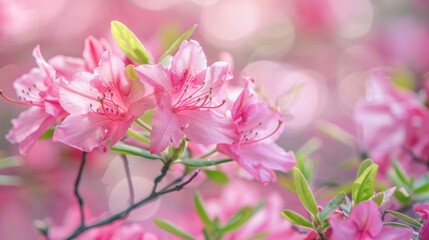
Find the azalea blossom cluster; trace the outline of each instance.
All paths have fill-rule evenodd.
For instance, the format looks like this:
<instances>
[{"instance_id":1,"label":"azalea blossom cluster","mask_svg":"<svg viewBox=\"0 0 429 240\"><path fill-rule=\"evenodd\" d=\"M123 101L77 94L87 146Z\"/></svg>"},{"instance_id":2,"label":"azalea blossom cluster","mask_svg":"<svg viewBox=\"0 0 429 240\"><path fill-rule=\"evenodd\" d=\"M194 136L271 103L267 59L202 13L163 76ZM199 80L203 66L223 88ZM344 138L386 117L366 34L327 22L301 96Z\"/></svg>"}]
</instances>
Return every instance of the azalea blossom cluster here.
<instances>
[{"instance_id":1,"label":"azalea blossom cluster","mask_svg":"<svg viewBox=\"0 0 429 240\"><path fill-rule=\"evenodd\" d=\"M429 140L428 136L429 130L427 122L429 121L429 110L427 106L427 101L429 94L428 82L426 81L423 88L417 93L403 87L395 86L394 82L384 72L377 72L372 74L368 81L367 94L367 98L360 101L357 105L354 112L354 117L358 131L358 139L363 150L367 152L369 156L380 165L382 172L386 173L391 166L391 160L396 159L402 164L407 172L411 173L415 176L420 176L426 172L429 161Z\"/></svg>"},{"instance_id":2,"label":"azalea blossom cluster","mask_svg":"<svg viewBox=\"0 0 429 240\"><path fill-rule=\"evenodd\" d=\"M47 62L42 56L39 47L34 48L33 54L38 66L16 80L14 84L19 100L15 100L2 93L3 97L13 102L31 107L11 122L13 126L6 138L11 142L20 144L20 153L25 155L42 134L53 129L53 141L63 143L85 152L90 152L97 148L104 153L126 136L129 131L138 134L141 140L145 135L149 135L146 148L153 154L159 154L169 147L177 148L185 138L192 144L200 144L204 146L216 145L219 152L233 159L259 181L265 184L276 179L274 170L285 172L292 168L295 162L293 153L285 151L274 143L283 130L283 117L280 111L264 102L255 90L254 84L250 77L244 77L244 86L237 99L229 99L228 94L230 86L229 82L233 77L226 62L216 62L209 67L202 48L199 43L193 40L182 42L178 51L166 64L137 64L120 53L115 53L106 41L89 37L85 43L85 48L81 58L57 56ZM148 124L143 123L139 118L150 110L155 111ZM140 122L140 129L135 129L135 120Z\"/></svg>"}]
</instances>

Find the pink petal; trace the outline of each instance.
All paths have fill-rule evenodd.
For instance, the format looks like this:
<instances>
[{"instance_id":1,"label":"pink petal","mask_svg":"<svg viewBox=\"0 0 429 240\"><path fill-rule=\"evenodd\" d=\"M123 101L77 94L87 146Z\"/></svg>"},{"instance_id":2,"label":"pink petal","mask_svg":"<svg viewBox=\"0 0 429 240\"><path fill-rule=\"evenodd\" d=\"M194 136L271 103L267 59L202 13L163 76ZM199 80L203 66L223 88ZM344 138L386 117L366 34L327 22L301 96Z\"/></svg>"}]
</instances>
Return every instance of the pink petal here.
<instances>
[{"instance_id":1,"label":"pink petal","mask_svg":"<svg viewBox=\"0 0 429 240\"><path fill-rule=\"evenodd\" d=\"M68 112L72 114L85 114L96 110L100 106L100 102L97 98L99 94L98 90L93 86L92 86L91 82L98 78L92 74L85 72L79 72L73 76L73 80L68 84L61 84L59 92L60 98L59 98L61 106ZM93 109L91 111L91 104Z\"/></svg>"},{"instance_id":2,"label":"pink petal","mask_svg":"<svg viewBox=\"0 0 429 240\"><path fill-rule=\"evenodd\" d=\"M199 43L193 40L188 41L183 41L178 51L173 58L172 63L172 72L174 76L173 79L173 85L179 84L179 81L186 78L188 75L194 76L200 72L207 67L207 60L202 48Z\"/></svg>"},{"instance_id":3,"label":"pink petal","mask_svg":"<svg viewBox=\"0 0 429 240\"><path fill-rule=\"evenodd\" d=\"M109 144L107 143L108 139L108 134L111 129L109 129L110 124L110 120L104 116L93 113L89 113L85 115L71 115L65 118L65 119L60 125L56 127L53 138L54 141L58 141L68 145L86 152L91 152L94 148L99 147L101 151L105 151Z\"/></svg>"},{"instance_id":4,"label":"pink petal","mask_svg":"<svg viewBox=\"0 0 429 240\"><path fill-rule=\"evenodd\" d=\"M235 126L232 122L217 114L211 111L183 110L177 113L178 117L188 124L184 130L186 135L190 140L200 144L210 144L231 143L237 141L235 131L236 131Z\"/></svg>"},{"instance_id":5,"label":"pink petal","mask_svg":"<svg viewBox=\"0 0 429 240\"><path fill-rule=\"evenodd\" d=\"M111 88L117 88L121 91L121 95L128 95L130 90L130 85L128 81L125 76L125 65L119 57L113 55L110 51L107 51L102 54L99 64L99 67L96 68L96 73L98 73L102 82L104 86L110 88L111 90L115 90Z\"/></svg>"},{"instance_id":6,"label":"pink petal","mask_svg":"<svg viewBox=\"0 0 429 240\"><path fill-rule=\"evenodd\" d=\"M266 184L270 181L275 181L276 179L273 169L278 171L287 172L294 166L296 162L294 154L291 152L285 152L282 148L278 146L274 143L260 143L250 144L240 144L237 149L236 153L239 157L236 161L259 181Z\"/></svg>"},{"instance_id":7,"label":"pink petal","mask_svg":"<svg viewBox=\"0 0 429 240\"><path fill-rule=\"evenodd\" d=\"M94 36L89 36L89 37L85 39L85 43L84 50L82 54L83 57L86 63L86 69L90 71L96 68L97 67L99 62L102 55L106 50L110 50L110 47L108 43L103 39L99 40L93 37Z\"/></svg>"},{"instance_id":8,"label":"pink petal","mask_svg":"<svg viewBox=\"0 0 429 240\"><path fill-rule=\"evenodd\" d=\"M12 143L20 143L19 149L21 154L24 155L29 151L34 144L45 131L55 124L56 118L44 112L42 108L34 106L23 112L19 115L17 119L12 119L12 128L6 136L7 139Z\"/></svg>"},{"instance_id":9,"label":"pink petal","mask_svg":"<svg viewBox=\"0 0 429 240\"><path fill-rule=\"evenodd\" d=\"M388 226L383 226L381 233L375 238L373 239L380 240L387 240L385 239L392 240L399 240L412 239L413 235L413 231L411 228L407 228ZM422 238L420 237L419 239L424 240L428 238Z\"/></svg>"},{"instance_id":10,"label":"pink petal","mask_svg":"<svg viewBox=\"0 0 429 240\"><path fill-rule=\"evenodd\" d=\"M49 60L49 64L54 68L57 74L57 75L62 76L68 80L71 80L72 76L76 73L80 71L84 71L85 69L85 64L84 59L65 56L59 55L61 56L56 56L52 58Z\"/></svg>"},{"instance_id":11,"label":"pink petal","mask_svg":"<svg viewBox=\"0 0 429 240\"><path fill-rule=\"evenodd\" d=\"M330 239L333 240L343 240L348 239L352 240L359 239L358 237L358 233L359 231L353 223L349 220L342 220L337 217L337 216L333 215L329 220L329 223L332 229L332 234Z\"/></svg>"},{"instance_id":12,"label":"pink petal","mask_svg":"<svg viewBox=\"0 0 429 240\"><path fill-rule=\"evenodd\" d=\"M354 223L360 231L366 233L371 236L374 237L378 235L381 232L383 225L381 218L379 207L372 201L370 200L359 204L352 209L350 217L350 220L354 222Z\"/></svg>"},{"instance_id":13,"label":"pink petal","mask_svg":"<svg viewBox=\"0 0 429 240\"><path fill-rule=\"evenodd\" d=\"M184 135L182 126L181 122L176 115L172 113L169 109L158 108L158 109L154 115L152 120L154 124L150 135L151 143L151 147L150 149L151 153L158 153L162 151L170 145L177 147L179 146L180 141Z\"/></svg>"},{"instance_id":14,"label":"pink petal","mask_svg":"<svg viewBox=\"0 0 429 240\"><path fill-rule=\"evenodd\" d=\"M160 65L141 65L135 68L139 75L140 79L145 86L148 85L152 86L157 91L164 91L168 93L170 96L172 93L172 87L170 78L170 74L165 68Z\"/></svg>"},{"instance_id":15,"label":"pink petal","mask_svg":"<svg viewBox=\"0 0 429 240\"><path fill-rule=\"evenodd\" d=\"M52 84L56 77L55 76L56 74L54 68L47 63L44 59L40 51L40 47L39 46L35 46L37 47L33 50L33 55L39 68L44 76L46 77L45 81L47 81L46 84L48 86Z\"/></svg>"}]
</instances>

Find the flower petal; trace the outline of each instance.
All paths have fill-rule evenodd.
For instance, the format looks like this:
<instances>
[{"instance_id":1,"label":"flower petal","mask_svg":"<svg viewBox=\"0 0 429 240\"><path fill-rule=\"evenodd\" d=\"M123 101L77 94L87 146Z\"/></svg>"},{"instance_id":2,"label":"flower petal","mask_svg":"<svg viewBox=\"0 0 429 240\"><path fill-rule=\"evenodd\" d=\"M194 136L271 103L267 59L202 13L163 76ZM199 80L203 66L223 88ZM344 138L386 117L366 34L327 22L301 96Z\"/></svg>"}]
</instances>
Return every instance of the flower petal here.
<instances>
[{"instance_id":1,"label":"flower petal","mask_svg":"<svg viewBox=\"0 0 429 240\"><path fill-rule=\"evenodd\" d=\"M221 116L213 112L208 110L204 111L186 110L181 111L176 114L187 123L186 127L184 131L186 135L190 140L200 144L210 144L231 143L237 140L237 137L235 133L236 129L232 121L228 120Z\"/></svg>"},{"instance_id":2,"label":"flower petal","mask_svg":"<svg viewBox=\"0 0 429 240\"><path fill-rule=\"evenodd\" d=\"M173 85L179 84L180 80L187 78L187 76L196 76L200 72L207 67L207 60L202 48L199 43L193 40L188 41L183 41L178 51L173 58L172 63Z\"/></svg>"},{"instance_id":3,"label":"flower petal","mask_svg":"<svg viewBox=\"0 0 429 240\"><path fill-rule=\"evenodd\" d=\"M184 134L183 129L181 122L176 115L171 112L171 110L166 109L162 108L158 108L157 112L153 116L153 123L154 123L150 137L151 141L151 145L150 149L151 153L158 153L162 151L171 144L175 147L178 147L181 140Z\"/></svg>"}]
</instances>

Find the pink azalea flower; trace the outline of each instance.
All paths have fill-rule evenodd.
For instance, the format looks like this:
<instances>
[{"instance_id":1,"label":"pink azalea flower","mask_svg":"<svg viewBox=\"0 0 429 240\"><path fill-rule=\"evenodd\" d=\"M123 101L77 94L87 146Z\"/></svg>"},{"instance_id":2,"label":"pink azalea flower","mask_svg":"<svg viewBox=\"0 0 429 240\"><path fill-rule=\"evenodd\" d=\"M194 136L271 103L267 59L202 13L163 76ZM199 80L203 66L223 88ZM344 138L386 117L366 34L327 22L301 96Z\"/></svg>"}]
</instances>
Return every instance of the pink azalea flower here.
<instances>
[{"instance_id":1,"label":"pink azalea flower","mask_svg":"<svg viewBox=\"0 0 429 240\"><path fill-rule=\"evenodd\" d=\"M19 99L19 101L10 98L6 96L1 91L0 94L6 99L15 103L31 106L28 110L21 113L18 118L12 120L12 128L5 137L12 143L20 143L19 150L21 154L25 155L42 134L56 123L67 115L59 103L58 98L58 90L54 84L57 80L55 71L42 57L39 46L34 49L33 53L39 68L33 68L29 73L25 74L16 80L13 84Z\"/></svg>"},{"instance_id":2,"label":"pink azalea flower","mask_svg":"<svg viewBox=\"0 0 429 240\"><path fill-rule=\"evenodd\" d=\"M354 118L357 125L360 144L380 166L382 171L386 171L390 165L390 161L393 157L399 159L405 168L409 170L412 164L421 164L413 160L413 155L425 159L429 152L429 140L423 132L429 132L429 128L423 123L429 121L429 112L419 101L417 97L411 92L393 87L387 78L380 73L372 76L369 82L369 92L368 99L359 102L355 109ZM414 169L416 173L421 172L421 165Z\"/></svg>"},{"instance_id":3,"label":"pink azalea flower","mask_svg":"<svg viewBox=\"0 0 429 240\"><path fill-rule=\"evenodd\" d=\"M232 117L237 127L235 132L237 140L230 144L218 144L217 150L232 158L242 167L246 170L256 179L263 184L267 184L271 181L276 181L276 176L274 170L286 172L292 168L295 164L295 158L293 152L286 152L280 147L274 143L283 131L283 115L278 111L269 107L257 94L251 81L247 81L246 86L234 104L232 111Z\"/></svg>"},{"instance_id":4,"label":"pink azalea flower","mask_svg":"<svg viewBox=\"0 0 429 240\"><path fill-rule=\"evenodd\" d=\"M98 63L103 53L107 50L111 50L109 43L104 39L99 40L91 36L89 36L85 41L84 49L82 54L82 58L72 57L60 55L56 56L49 60L49 64L56 70L57 74L66 78L67 79L71 79L74 74L81 71L85 71L92 72L97 66L98 68Z\"/></svg>"},{"instance_id":5,"label":"pink azalea flower","mask_svg":"<svg viewBox=\"0 0 429 240\"><path fill-rule=\"evenodd\" d=\"M423 220L425 220L423 227L420 230L419 235L419 239L422 240L429 240L429 224L428 220L429 214L429 203L422 203L424 204L419 204L414 206L414 211L420 215Z\"/></svg>"},{"instance_id":6,"label":"pink azalea flower","mask_svg":"<svg viewBox=\"0 0 429 240\"><path fill-rule=\"evenodd\" d=\"M83 151L89 152L97 147L104 152L119 141L125 135L131 124L135 120L146 110L152 106L152 101L145 94L144 87L139 81L127 79L125 75L125 65L119 58L106 51L102 56L99 65L95 70L93 74L86 72L80 72L74 75L73 79L68 83L62 83L60 87L60 103L70 115L57 127L54 133L54 141L59 141Z\"/></svg>"},{"instance_id":7,"label":"pink azalea flower","mask_svg":"<svg viewBox=\"0 0 429 240\"><path fill-rule=\"evenodd\" d=\"M206 58L200 45L195 41L190 40L182 43L179 50L173 58L171 68L167 69L160 65L143 65L136 68L140 75L142 81L154 86L157 103L157 107L156 112L153 117L153 126L151 134L151 152L157 153L163 150L170 145L177 147L181 140L185 135L192 141L203 144L229 143L233 141L233 124L221 115L213 110L225 104L220 95L224 82L230 79L231 75L228 70L228 65L223 62L218 62L208 67Z\"/></svg>"},{"instance_id":8,"label":"pink azalea flower","mask_svg":"<svg viewBox=\"0 0 429 240\"><path fill-rule=\"evenodd\" d=\"M334 215L328 220L332 229L332 235L330 239L335 240L341 240L345 239L356 240L382 240L386 239L393 240L398 240L411 239L413 235L413 230L410 228L402 228L383 225L379 208L374 202L370 200L359 204L353 208L349 218L344 220L335 215Z\"/></svg>"}]
</instances>

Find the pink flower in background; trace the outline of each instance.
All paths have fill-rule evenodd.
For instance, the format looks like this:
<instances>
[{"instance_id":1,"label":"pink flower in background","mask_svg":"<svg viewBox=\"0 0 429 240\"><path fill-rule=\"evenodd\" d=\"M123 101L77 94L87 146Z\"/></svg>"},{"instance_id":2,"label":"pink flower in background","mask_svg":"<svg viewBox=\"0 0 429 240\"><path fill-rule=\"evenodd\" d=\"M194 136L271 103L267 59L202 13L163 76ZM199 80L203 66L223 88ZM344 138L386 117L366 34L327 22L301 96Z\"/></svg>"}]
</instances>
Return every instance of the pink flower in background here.
<instances>
[{"instance_id":1,"label":"pink flower in background","mask_svg":"<svg viewBox=\"0 0 429 240\"><path fill-rule=\"evenodd\" d=\"M12 128L9 132L6 137L11 143L20 143L19 150L21 154L25 155L42 134L57 122L64 118L67 114L60 105L58 99L58 90L54 84L57 80L55 71L42 57L39 46L33 50L33 55L38 65L38 68L34 68L28 73L23 75L14 82L14 87L18 96L19 101L14 100L7 97L1 93L4 98L13 102L25 105L31 106L29 109L21 113L17 119L12 120Z\"/></svg>"},{"instance_id":2,"label":"pink flower in background","mask_svg":"<svg viewBox=\"0 0 429 240\"><path fill-rule=\"evenodd\" d=\"M104 39L99 40L91 36L85 39L85 44L84 49L82 54L82 58L72 57L60 55L56 56L49 60L49 62L57 72L58 75L62 76L68 80L70 80L75 73L82 71L92 72L97 66L103 53L107 50L111 50L109 43Z\"/></svg>"},{"instance_id":3,"label":"pink flower in background","mask_svg":"<svg viewBox=\"0 0 429 240\"><path fill-rule=\"evenodd\" d=\"M360 144L380 166L382 171L386 171L390 165L391 158L398 158L407 170L411 163L418 163L412 160L413 155L423 158L427 158L429 151L429 140L428 135L422 133L429 133L429 129L424 123L429 121L429 112L419 101L417 97L411 92L395 88L383 74L378 73L369 78L368 99L359 102L356 107L354 113L354 118L357 125ZM419 166L414 173L421 173L421 166Z\"/></svg>"},{"instance_id":4,"label":"pink flower in background","mask_svg":"<svg viewBox=\"0 0 429 240\"><path fill-rule=\"evenodd\" d=\"M429 224L428 220L429 214L429 203L424 203L422 204L418 204L414 206L414 212L418 213L421 216L422 220L425 220L423 227L420 230L419 235L419 239L422 240L428 240L429 238Z\"/></svg>"},{"instance_id":5,"label":"pink flower in background","mask_svg":"<svg viewBox=\"0 0 429 240\"><path fill-rule=\"evenodd\" d=\"M131 124L135 120L146 110L152 106L152 101L145 92L143 84L136 80L127 79L125 75L125 67L123 62L117 57L106 51L102 56L99 65L95 70L94 74L86 72L80 72L75 75L70 83L63 83L60 87L60 103L70 115L56 128L54 135L54 141L59 141L83 151L89 152L97 147L104 152L119 141L125 135Z\"/></svg>"},{"instance_id":6,"label":"pink flower in background","mask_svg":"<svg viewBox=\"0 0 429 240\"><path fill-rule=\"evenodd\" d=\"M182 42L179 50L173 58L171 68L167 69L160 65L142 65L136 68L140 75L143 82L152 85L155 89L157 104L156 112L153 117L153 128L151 134L151 152L157 153L163 150L170 145L177 147L180 141L185 135L192 141L202 144L229 143L233 141L233 137L234 125L214 110L224 104L221 94L221 89L225 82L231 78L227 64L223 62L218 62L208 67L206 58L202 49L198 42L192 40Z\"/></svg>"},{"instance_id":7,"label":"pink flower in background","mask_svg":"<svg viewBox=\"0 0 429 240\"><path fill-rule=\"evenodd\" d=\"M80 240L156 240L158 239L155 235L144 230L143 227L136 223L127 223L120 221L114 222L114 223L97 228L90 229L75 239ZM70 235L76 228L80 223L80 213L78 207L74 207L67 210L62 223L53 225L49 230L49 239L56 240L60 240L64 239ZM97 218L94 218L87 210L85 213L86 221L89 222L97 221Z\"/></svg>"},{"instance_id":8,"label":"pink flower in background","mask_svg":"<svg viewBox=\"0 0 429 240\"><path fill-rule=\"evenodd\" d=\"M274 143L283 131L283 117L281 113L275 109L270 108L267 103L262 100L254 90L254 86L252 81L248 80L245 88L236 101L232 110L232 118L235 123L237 128L235 132L237 140L230 144L218 144L217 148L219 151L232 158L242 167L246 170L256 179L263 184L267 184L271 181L276 181L276 176L274 170L286 172L290 170L295 164L295 158L293 152L286 152L280 147Z\"/></svg>"},{"instance_id":9,"label":"pink flower in background","mask_svg":"<svg viewBox=\"0 0 429 240\"><path fill-rule=\"evenodd\" d=\"M352 209L349 218L344 220L335 215L334 215L328 220L332 229L332 233L331 240L338 240L349 239L352 240L382 240L386 239L393 240L399 240L410 239L413 235L413 230L410 228L402 228L383 225L379 208L373 201L370 200L359 204Z\"/></svg>"}]
</instances>

